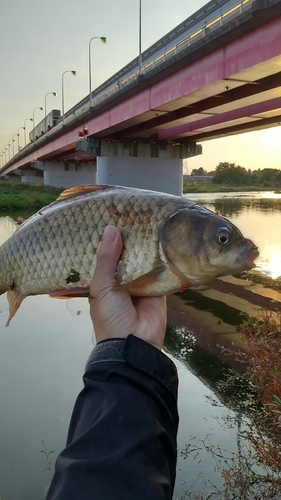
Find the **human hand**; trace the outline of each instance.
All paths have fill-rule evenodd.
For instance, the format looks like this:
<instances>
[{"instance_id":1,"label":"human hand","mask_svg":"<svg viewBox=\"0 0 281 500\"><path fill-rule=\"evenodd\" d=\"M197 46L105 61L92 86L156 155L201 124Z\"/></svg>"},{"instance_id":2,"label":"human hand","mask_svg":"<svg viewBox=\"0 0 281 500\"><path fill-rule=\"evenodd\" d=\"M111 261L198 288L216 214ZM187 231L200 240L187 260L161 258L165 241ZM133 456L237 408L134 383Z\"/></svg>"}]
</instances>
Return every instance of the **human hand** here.
<instances>
[{"instance_id":1,"label":"human hand","mask_svg":"<svg viewBox=\"0 0 281 500\"><path fill-rule=\"evenodd\" d=\"M161 350L163 345L166 327L166 297L131 297L125 290L113 290L116 283L115 278L116 266L122 250L122 239L120 233L116 227L108 225L105 229L102 242L97 255L97 261L96 268L93 279L90 286L90 314L94 327L97 342L111 338L126 338L130 333L151 344Z\"/></svg>"}]
</instances>

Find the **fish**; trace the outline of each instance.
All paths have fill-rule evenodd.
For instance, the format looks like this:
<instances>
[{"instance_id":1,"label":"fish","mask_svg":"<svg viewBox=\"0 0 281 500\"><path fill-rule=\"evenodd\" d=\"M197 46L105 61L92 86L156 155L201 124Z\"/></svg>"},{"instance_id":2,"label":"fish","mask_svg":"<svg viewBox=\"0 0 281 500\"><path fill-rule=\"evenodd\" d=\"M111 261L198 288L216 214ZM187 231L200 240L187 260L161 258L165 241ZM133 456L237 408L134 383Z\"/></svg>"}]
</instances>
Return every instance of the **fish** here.
<instances>
[{"instance_id":1,"label":"fish","mask_svg":"<svg viewBox=\"0 0 281 500\"><path fill-rule=\"evenodd\" d=\"M9 304L9 316L7 326L25 298L32 295L47 294L56 298L89 297L89 286L94 274L97 254L106 225L114 225L119 229L123 242L123 249L116 270L116 290L124 289L132 296L162 296L206 283L218 276L241 272L255 267L254 261L259 254L256 246L251 240L244 237L238 228L225 218L181 196L130 187L99 185L88 185L68 189L62 192L57 200L42 208L22 224L10 238L0 246L0 295L6 292Z\"/></svg>"}]
</instances>

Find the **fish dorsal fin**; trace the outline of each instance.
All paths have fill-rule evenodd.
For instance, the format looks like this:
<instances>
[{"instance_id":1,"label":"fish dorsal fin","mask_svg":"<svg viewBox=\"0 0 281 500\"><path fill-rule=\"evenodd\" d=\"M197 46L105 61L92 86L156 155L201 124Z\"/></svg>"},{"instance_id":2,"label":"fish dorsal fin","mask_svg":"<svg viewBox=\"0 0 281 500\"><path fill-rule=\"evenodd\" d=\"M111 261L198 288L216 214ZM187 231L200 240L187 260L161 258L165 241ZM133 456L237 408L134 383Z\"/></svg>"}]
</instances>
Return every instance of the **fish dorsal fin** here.
<instances>
[{"instance_id":1,"label":"fish dorsal fin","mask_svg":"<svg viewBox=\"0 0 281 500\"><path fill-rule=\"evenodd\" d=\"M55 201L56 202L68 199L68 198L72 198L76 196L80 196L88 193L106 189L109 186L105 185L86 185L82 186L72 187L63 191Z\"/></svg>"}]
</instances>

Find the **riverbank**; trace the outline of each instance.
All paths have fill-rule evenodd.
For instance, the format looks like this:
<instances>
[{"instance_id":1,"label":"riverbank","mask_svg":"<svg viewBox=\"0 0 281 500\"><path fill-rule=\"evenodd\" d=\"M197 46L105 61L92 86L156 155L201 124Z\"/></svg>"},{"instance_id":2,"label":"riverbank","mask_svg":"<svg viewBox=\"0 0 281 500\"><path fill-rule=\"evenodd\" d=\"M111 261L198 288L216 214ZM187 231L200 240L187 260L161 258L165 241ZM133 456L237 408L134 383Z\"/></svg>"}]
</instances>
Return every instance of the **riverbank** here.
<instances>
[{"instance_id":1,"label":"riverbank","mask_svg":"<svg viewBox=\"0 0 281 500\"><path fill-rule=\"evenodd\" d=\"M232 186L220 184L216 184L212 182L205 182L207 183L200 182L194 183L196 182L183 182L183 193L187 194L190 193L199 193L232 192L243 192L266 191L272 191L276 193L280 193L281 191L280 189L277 190L275 186Z\"/></svg>"},{"instance_id":2,"label":"riverbank","mask_svg":"<svg viewBox=\"0 0 281 500\"><path fill-rule=\"evenodd\" d=\"M22 217L28 217L41 208L55 200L59 195L61 193L62 189L52 187L44 186L40 184L30 184L4 180L0 182L0 211L10 215L14 218L19 215Z\"/></svg>"},{"instance_id":3,"label":"riverbank","mask_svg":"<svg viewBox=\"0 0 281 500\"><path fill-rule=\"evenodd\" d=\"M28 217L41 208L55 200L64 189L45 186L40 184L34 184L22 183L13 181L1 180L0 185L0 211L4 212L14 218L21 217ZM227 192L276 191L275 186L269 187L230 186L210 183L203 183L184 183L183 188L183 193L204 193Z\"/></svg>"}]
</instances>

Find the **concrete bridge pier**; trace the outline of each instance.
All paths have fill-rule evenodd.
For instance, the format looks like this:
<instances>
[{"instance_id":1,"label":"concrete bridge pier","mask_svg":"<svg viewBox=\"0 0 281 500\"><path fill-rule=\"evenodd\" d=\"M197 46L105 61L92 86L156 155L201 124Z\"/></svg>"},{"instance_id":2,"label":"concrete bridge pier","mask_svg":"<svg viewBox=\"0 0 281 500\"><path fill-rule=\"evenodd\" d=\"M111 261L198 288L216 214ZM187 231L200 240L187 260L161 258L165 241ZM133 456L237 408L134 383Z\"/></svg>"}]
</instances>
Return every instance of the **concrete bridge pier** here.
<instances>
[{"instance_id":1,"label":"concrete bridge pier","mask_svg":"<svg viewBox=\"0 0 281 500\"><path fill-rule=\"evenodd\" d=\"M37 173L35 169L22 169L24 170L20 170L21 180L22 183L28 183L43 184L44 180L42 175L37 175Z\"/></svg>"},{"instance_id":2,"label":"concrete bridge pier","mask_svg":"<svg viewBox=\"0 0 281 500\"><path fill-rule=\"evenodd\" d=\"M102 157L97 157L97 184L103 184L128 186L164 192L182 196L182 159L172 159L128 157L110 157L104 156Z\"/></svg>"},{"instance_id":3,"label":"concrete bridge pier","mask_svg":"<svg viewBox=\"0 0 281 500\"><path fill-rule=\"evenodd\" d=\"M44 185L62 188L68 188L81 185L96 184L96 165L92 163L87 163L77 162L75 159L62 162L40 161L35 161L31 162L33 168L43 171Z\"/></svg>"},{"instance_id":4,"label":"concrete bridge pier","mask_svg":"<svg viewBox=\"0 0 281 500\"><path fill-rule=\"evenodd\" d=\"M109 141L97 138L89 138L88 140L84 139L79 139L76 144L76 150L96 157L97 165L97 173L96 180L97 184L121 185L166 192L171 194L182 195L183 171L182 159L201 154L202 148L194 143L186 144L173 144L167 141L156 141L141 138L133 141Z\"/></svg>"}]
</instances>

